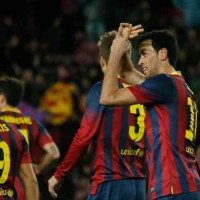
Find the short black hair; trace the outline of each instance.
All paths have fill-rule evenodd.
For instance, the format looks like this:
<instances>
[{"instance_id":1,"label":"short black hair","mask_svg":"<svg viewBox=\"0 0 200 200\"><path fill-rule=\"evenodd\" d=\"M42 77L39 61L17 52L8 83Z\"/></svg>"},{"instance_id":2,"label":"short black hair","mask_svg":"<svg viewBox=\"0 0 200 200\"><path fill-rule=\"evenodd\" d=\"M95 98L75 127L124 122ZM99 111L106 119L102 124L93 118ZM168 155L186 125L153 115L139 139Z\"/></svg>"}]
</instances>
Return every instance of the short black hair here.
<instances>
[{"instance_id":1,"label":"short black hair","mask_svg":"<svg viewBox=\"0 0 200 200\"><path fill-rule=\"evenodd\" d=\"M155 31L147 32L143 34L138 37L139 44L140 44L145 40L150 40L152 41L152 45L154 49L158 52L160 49L165 48L166 48L168 52L169 62L173 67L176 67L176 64L178 52L178 45L176 37L169 31L167 30L153 30Z\"/></svg>"},{"instance_id":2,"label":"short black hair","mask_svg":"<svg viewBox=\"0 0 200 200\"><path fill-rule=\"evenodd\" d=\"M1 76L3 77L0 77L0 94L3 94L6 98L7 103L11 106L16 107L22 99L24 94L25 86L24 87L24 82L14 77L5 76Z\"/></svg>"}]
</instances>

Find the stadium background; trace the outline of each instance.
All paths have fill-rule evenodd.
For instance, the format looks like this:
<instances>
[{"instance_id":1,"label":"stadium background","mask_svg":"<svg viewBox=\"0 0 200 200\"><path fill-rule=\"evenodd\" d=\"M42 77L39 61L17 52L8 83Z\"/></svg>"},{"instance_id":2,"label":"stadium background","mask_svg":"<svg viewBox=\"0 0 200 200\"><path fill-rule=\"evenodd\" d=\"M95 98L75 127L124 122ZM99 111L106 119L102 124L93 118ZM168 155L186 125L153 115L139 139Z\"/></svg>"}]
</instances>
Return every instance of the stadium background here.
<instances>
[{"instance_id":1,"label":"stadium background","mask_svg":"<svg viewBox=\"0 0 200 200\"><path fill-rule=\"evenodd\" d=\"M133 24L141 23L146 31L162 28L170 30L176 34L180 46L177 65L177 70L181 71L189 85L194 92L199 106L200 102L200 8L200 0L194 0L190 1L184 0L166 0L164 1L152 0L39 0L9 0L0 2L0 38L0 75L11 75L19 78L25 81L26 85L26 91L22 102L20 103L19 108L26 114L30 115L43 122L59 147L61 151L61 160L66 152L75 133L80 123L81 118L85 108L85 100L88 91L92 84L102 79L102 75L99 64L98 49L96 45L100 35L107 31L117 28L120 22L129 22ZM87 152L69 175L60 191L61 199L66 200L84 200L86 196L90 177L90 156ZM46 182L55 169L57 162L54 166L43 174L44 182ZM133 59L137 60L137 44L133 42ZM44 184L44 194L46 194L46 199L50 200L46 187Z\"/></svg>"}]
</instances>

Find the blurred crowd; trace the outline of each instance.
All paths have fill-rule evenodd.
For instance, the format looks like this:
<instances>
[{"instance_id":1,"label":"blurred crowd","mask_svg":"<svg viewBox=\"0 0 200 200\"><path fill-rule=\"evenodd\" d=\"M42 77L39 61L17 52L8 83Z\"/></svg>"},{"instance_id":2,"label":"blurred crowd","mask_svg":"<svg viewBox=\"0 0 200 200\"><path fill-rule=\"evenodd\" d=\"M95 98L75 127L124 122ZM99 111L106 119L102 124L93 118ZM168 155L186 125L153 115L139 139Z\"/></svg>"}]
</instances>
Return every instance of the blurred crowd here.
<instances>
[{"instance_id":1,"label":"blurred crowd","mask_svg":"<svg viewBox=\"0 0 200 200\"><path fill-rule=\"evenodd\" d=\"M100 35L107 31L118 28L120 22L128 22L134 24L141 23L146 31L154 29L169 29L177 36L179 44L179 53L177 65L177 70L181 71L189 85L196 95L198 106L200 105L200 11L200 4L199 0L188 1L184 0L170 0L164 1L142 0L138 1L134 0L67 0L53 1L25 0L18 2L8 0L0 14L0 75L10 75L19 78L24 81L26 85L24 98L19 107L25 114L30 115L45 124L45 125L60 149L61 153L61 162L80 124L80 121L85 108L85 102L89 88L96 82L102 79L102 73L99 64L99 60L97 44ZM60 199L67 200L84 200L86 196L90 177L90 155L86 152L85 156L67 178L60 191ZM44 179L48 179L52 174L53 170L44 175ZM133 58L137 60L137 53L134 49L133 44ZM51 199L47 193L47 200Z\"/></svg>"}]
</instances>

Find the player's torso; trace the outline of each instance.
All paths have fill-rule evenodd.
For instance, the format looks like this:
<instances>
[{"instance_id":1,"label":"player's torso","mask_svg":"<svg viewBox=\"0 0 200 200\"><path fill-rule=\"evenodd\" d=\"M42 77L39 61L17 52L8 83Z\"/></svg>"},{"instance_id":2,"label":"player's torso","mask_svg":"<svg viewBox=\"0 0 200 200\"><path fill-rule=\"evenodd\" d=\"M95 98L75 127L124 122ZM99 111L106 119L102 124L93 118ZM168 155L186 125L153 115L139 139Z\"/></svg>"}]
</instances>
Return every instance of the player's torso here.
<instances>
[{"instance_id":1,"label":"player's torso","mask_svg":"<svg viewBox=\"0 0 200 200\"><path fill-rule=\"evenodd\" d=\"M197 110L193 95L188 87L185 83L182 78L176 77L172 77L176 90L173 94L174 101L163 104L156 103L156 105L150 105L146 107L146 116L147 150L148 164L149 162L150 183L149 188L152 194L153 198L166 195L194 191L200 189L200 180L195 166L194 149L194 142L196 131ZM196 173L196 177L192 175Z\"/></svg>"},{"instance_id":2,"label":"player's torso","mask_svg":"<svg viewBox=\"0 0 200 200\"><path fill-rule=\"evenodd\" d=\"M36 129L35 131L33 130L37 128L37 127L30 117L25 116L18 112L4 111L6 112L0 112L0 119L1 119L7 122L7 123L15 125L18 130L22 133L30 147L31 147L33 143L34 143L37 138L37 133Z\"/></svg>"},{"instance_id":3,"label":"player's torso","mask_svg":"<svg viewBox=\"0 0 200 200\"><path fill-rule=\"evenodd\" d=\"M14 193L14 178L18 169L19 165L19 160L21 156L22 152L22 141L18 134L12 130L10 126L7 126L4 122L0 121L0 198L13 199Z\"/></svg>"},{"instance_id":4,"label":"player's torso","mask_svg":"<svg viewBox=\"0 0 200 200\"><path fill-rule=\"evenodd\" d=\"M94 154L93 160L92 179L93 181L102 182L108 180L123 179L137 177L146 177L146 167L144 143L144 134L145 128L144 124L145 114L144 108L141 104L131 106L105 107L100 124L99 125L96 137L93 143L93 150Z\"/></svg>"}]
</instances>

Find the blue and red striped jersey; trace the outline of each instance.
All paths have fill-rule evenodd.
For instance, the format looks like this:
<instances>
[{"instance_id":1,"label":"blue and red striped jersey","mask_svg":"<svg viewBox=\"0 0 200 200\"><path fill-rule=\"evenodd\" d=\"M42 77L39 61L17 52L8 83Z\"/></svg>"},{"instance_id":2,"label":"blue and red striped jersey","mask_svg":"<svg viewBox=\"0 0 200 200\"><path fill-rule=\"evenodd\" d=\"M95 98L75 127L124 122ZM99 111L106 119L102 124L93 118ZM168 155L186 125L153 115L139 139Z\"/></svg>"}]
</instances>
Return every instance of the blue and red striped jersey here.
<instances>
[{"instance_id":1,"label":"blue and red striped jersey","mask_svg":"<svg viewBox=\"0 0 200 200\"><path fill-rule=\"evenodd\" d=\"M146 164L144 142L144 120L145 116L144 107L140 104L132 106L128 106L108 107L104 106L99 103L102 86L102 82L97 82L90 90L87 97L86 105L86 109L82 119L81 124L62 163L58 166L54 175L57 180L61 180L75 165L80 157L89 146L92 154L92 166L91 188L90 193L95 194L99 184L106 181L135 178L146 178ZM128 87L120 78L119 85L121 87Z\"/></svg>"},{"instance_id":2,"label":"blue and red striped jersey","mask_svg":"<svg viewBox=\"0 0 200 200\"><path fill-rule=\"evenodd\" d=\"M149 190L153 200L154 199L168 195L173 194L185 193L189 192L200 191L200 178L197 172L195 155L194 155L197 118L197 108L192 91L190 89L185 82L184 78L177 72L170 75L164 74L160 74L146 80L143 84L136 86L130 86L129 88L136 98L138 102L145 105L146 113L145 123L146 127L147 155L148 159L149 179Z\"/></svg>"},{"instance_id":3,"label":"blue and red striped jersey","mask_svg":"<svg viewBox=\"0 0 200 200\"><path fill-rule=\"evenodd\" d=\"M0 119L1 119L7 122L7 123L15 125L19 131L23 134L29 146L32 161L37 164L41 161L39 160L41 155L35 154L35 152L38 152L38 148L41 150L43 146L47 144L47 143L51 143L53 140L43 125L39 122L28 116L24 116L19 109L13 108L5 108L7 109L3 109L0 113Z\"/></svg>"},{"instance_id":4,"label":"blue and red striped jersey","mask_svg":"<svg viewBox=\"0 0 200 200\"><path fill-rule=\"evenodd\" d=\"M30 152L29 154L28 146L25 140L25 139L19 131L13 125L9 125L9 124L1 120L0 121L0 199L12 199L14 200L16 195L15 193L14 186L14 181L20 165L26 163L31 163Z\"/></svg>"}]
</instances>

